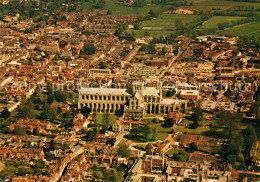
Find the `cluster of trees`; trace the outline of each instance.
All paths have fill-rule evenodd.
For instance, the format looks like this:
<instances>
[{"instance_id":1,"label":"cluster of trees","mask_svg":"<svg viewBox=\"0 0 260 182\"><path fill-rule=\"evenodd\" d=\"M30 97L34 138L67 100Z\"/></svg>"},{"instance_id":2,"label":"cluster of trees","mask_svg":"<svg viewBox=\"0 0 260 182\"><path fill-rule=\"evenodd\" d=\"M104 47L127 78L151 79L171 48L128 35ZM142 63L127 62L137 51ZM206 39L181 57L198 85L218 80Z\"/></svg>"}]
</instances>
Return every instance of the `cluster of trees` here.
<instances>
[{"instance_id":1,"label":"cluster of trees","mask_svg":"<svg viewBox=\"0 0 260 182\"><path fill-rule=\"evenodd\" d=\"M119 171L114 169L108 170L106 170L100 169L99 165L95 164L94 164L92 169L93 171L93 173L94 177L96 178L91 181L96 181L95 179L97 179L105 181L109 181L113 182L122 181L123 179L123 171Z\"/></svg>"},{"instance_id":2,"label":"cluster of trees","mask_svg":"<svg viewBox=\"0 0 260 182\"><path fill-rule=\"evenodd\" d=\"M219 152L224 159L231 164L235 168L244 170L246 165L250 165L252 158L250 154L250 152L255 143L257 138L256 135L255 130L252 126L248 125L245 129L242 129L241 124L241 118L239 114L231 113L222 113L218 115L219 119L214 126L212 126L211 132L211 136L213 135L222 138L227 139L227 142L223 143L223 144ZM220 132L219 128L223 128Z\"/></svg>"},{"instance_id":3,"label":"cluster of trees","mask_svg":"<svg viewBox=\"0 0 260 182\"><path fill-rule=\"evenodd\" d=\"M33 1L24 1L14 0L12 1L11 1L7 4L0 4L0 14L8 14L12 16L15 16L18 12L20 15L19 19L21 20L29 18L34 18L37 22L41 21L45 21L49 18L45 16L47 15L45 14L52 14L55 10L60 9L63 11L67 10L68 11L74 11L78 8L78 4L75 2L71 1L71 3L74 3L74 6L68 6L70 7L63 6L63 3L68 3L68 1L66 0L53 0Z\"/></svg>"},{"instance_id":4,"label":"cluster of trees","mask_svg":"<svg viewBox=\"0 0 260 182\"><path fill-rule=\"evenodd\" d=\"M64 40L63 40L59 42L59 47L63 47L63 48L69 44Z\"/></svg>"},{"instance_id":5,"label":"cluster of trees","mask_svg":"<svg viewBox=\"0 0 260 182\"><path fill-rule=\"evenodd\" d=\"M124 47L121 53L120 52L120 56L124 58L130 51L130 50Z\"/></svg>"},{"instance_id":6,"label":"cluster of trees","mask_svg":"<svg viewBox=\"0 0 260 182\"><path fill-rule=\"evenodd\" d=\"M194 129L198 128L199 124L199 120L200 122L203 118L203 112L201 108L200 109L200 105L199 105L193 109L193 112L191 116L191 120L194 122L188 126L192 129Z\"/></svg>"},{"instance_id":7,"label":"cluster of trees","mask_svg":"<svg viewBox=\"0 0 260 182\"><path fill-rule=\"evenodd\" d=\"M188 6L188 5L192 6L193 4L193 2L189 2L185 0L186 1L180 1L164 0L152 0L151 3L151 4L164 5L174 5L174 7L184 6Z\"/></svg>"},{"instance_id":8,"label":"cluster of trees","mask_svg":"<svg viewBox=\"0 0 260 182\"><path fill-rule=\"evenodd\" d=\"M118 153L119 156L124 157L131 157L132 153L131 151L125 143L123 143L123 144L119 146Z\"/></svg>"},{"instance_id":9,"label":"cluster of trees","mask_svg":"<svg viewBox=\"0 0 260 182\"><path fill-rule=\"evenodd\" d=\"M35 160L32 165L28 163L23 161L13 160L8 160L10 161L5 161L5 167L0 173L0 179L4 180L9 178L11 176L15 176L13 175L20 176L25 176L29 174L33 174L38 176L43 175L51 176L50 175L49 170L45 169L45 162L42 160Z\"/></svg>"},{"instance_id":10,"label":"cluster of trees","mask_svg":"<svg viewBox=\"0 0 260 182\"><path fill-rule=\"evenodd\" d=\"M168 128L173 127L174 124L172 119L171 118L167 118L164 122L163 127Z\"/></svg>"},{"instance_id":11,"label":"cluster of trees","mask_svg":"<svg viewBox=\"0 0 260 182\"><path fill-rule=\"evenodd\" d=\"M97 50L95 46L92 44L88 45L85 45L83 49L82 51L81 49L81 54L91 55L95 54Z\"/></svg>"},{"instance_id":12,"label":"cluster of trees","mask_svg":"<svg viewBox=\"0 0 260 182\"><path fill-rule=\"evenodd\" d=\"M134 0L133 5L131 6L136 7L142 7L146 6L146 4L145 0Z\"/></svg>"},{"instance_id":13,"label":"cluster of trees","mask_svg":"<svg viewBox=\"0 0 260 182\"><path fill-rule=\"evenodd\" d=\"M222 11L214 11L213 14L215 16L237 16L250 17L257 16L258 14L257 12L253 11L247 11L243 12L234 10L228 10L224 11L220 10Z\"/></svg>"},{"instance_id":14,"label":"cluster of trees","mask_svg":"<svg viewBox=\"0 0 260 182\"><path fill-rule=\"evenodd\" d=\"M178 151L178 152L173 154L172 158L176 161L186 162L188 159L188 153L184 151L180 151L182 150Z\"/></svg>"},{"instance_id":15,"label":"cluster of trees","mask_svg":"<svg viewBox=\"0 0 260 182\"><path fill-rule=\"evenodd\" d=\"M107 69L108 68L108 64L105 62L100 62L100 69Z\"/></svg>"},{"instance_id":16,"label":"cluster of trees","mask_svg":"<svg viewBox=\"0 0 260 182\"><path fill-rule=\"evenodd\" d=\"M94 8L100 9L104 8L106 4L106 0L97 0L99 1L93 0Z\"/></svg>"},{"instance_id":17,"label":"cluster of trees","mask_svg":"<svg viewBox=\"0 0 260 182\"><path fill-rule=\"evenodd\" d=\"M150 54L156 54L156 52L155 45L152 43L151 43L147 45L142 45L140 49L140 51L146 51Z\"/></svg>"},{"instance_id":18,"label":"cluster of trees","mask_svg":"<svg viewBox=\"0 0 260 182\"><path fill-rule=\"evenodd\" d=\"M127 27L126 25L122 25L117 29L115 30L114 35L118 36L122 36L120 35L124 34L122 33L126 31Z\"/></svg>"},{"instance_id":19,"label":"cluster of trees","mask_svg":"<svg viewBox=\"0 0 260 182\"><path fill-rule=\"evenodd\" d=\"M176 36L177 35L171 34L168 36L166 36L162 37L164 36L156 37L154 38L152 42L154 44L160 43L164 44L168 44L166 45L174 43Z\"/></svg>"},{"instance_id":20,"label":"cluster of trees","mask_svg":"<svg viewBox=\"0 0 260 182\"><path fill-rule=\"evenodd\" d=\"M146 142L150 140L155 140L156 136L157 136L156 129L154 128L151 129L149 126L144 126L146 127L133 128L130 133L130 135L128 135L128 138L138 141L141 141Z\"/></svg>"},{"instance_id":21,"label":"cluster of trees","mask_svg":"<svg viewBox=\"0 0 260 182\"><path fill-rule=\"evenodd\" d=\"M158 13L155 13L152 9L147 13L152 17L157 17L158 15Z\"/></svg>"},{"instance_id":22,"label":"cluster of trees","mask_svg":"<svg viewBox=\"0 0 260 182\"><path fill-rule=\"evenodd\" d=\"M87 142L93 141L92 140L93 138L97 133L98 132L96 128L92 129L94 130L87 130L89 131L82 130L82 133L85 133L86 137L87 138L85 138Z\"/></svg>"},{"instance_id":23,"label":"cluster of trees","mask_svg":"<svg viewBox=\"0 0 260 182\"><path fill-rule=\"evenodd\" d=\"M243 35L245 36L240 36L238 42L238 49L240 49L240 50L245 48L247 51L249 48L253 48L256 49L256 53L258 51L260 51L260 38L257 37L253 35L251 36Z\"/></svg>"},{"instance_id":24,"label":"cluster of trees","mask_svg":"<svg viewBox=\"0 0 260 182\"><path fill-rule=\"evenodd\" d=\"M176 94L176 90L173 88L169 89L167 91L163 91L163 97L171 97L175 95Z\"/></svg>"}]
</instances>

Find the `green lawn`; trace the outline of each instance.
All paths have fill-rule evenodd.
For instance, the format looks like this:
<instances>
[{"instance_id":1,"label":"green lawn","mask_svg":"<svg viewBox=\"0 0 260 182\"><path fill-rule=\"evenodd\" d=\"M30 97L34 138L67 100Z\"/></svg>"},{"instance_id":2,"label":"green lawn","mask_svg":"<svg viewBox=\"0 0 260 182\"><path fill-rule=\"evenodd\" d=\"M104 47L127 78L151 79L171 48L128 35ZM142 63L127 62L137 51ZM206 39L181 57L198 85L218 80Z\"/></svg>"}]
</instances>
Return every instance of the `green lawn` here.
<instances>
[{"instance_id":1,"label":"green lawn","mask_svg":"<svg viewBox=\"0 0 260 182\"><path fill-rule=\"evenodd\" d=\"M228 29L225 30L220 32L221 35L240 36L242 36L246 35L251 36L253 35L259 38L260 38L260 23L253 23L251 24L247 24L243 25Z\"/></svg>"},{"instance_id":2,"label":"green lawn","mask_svg":"<svg viewBox=\"0 0 260 182\"><path fill-rule=\"evenodd\" d=\"M141 24L142 27L161 27L165 29L175 30L175 23L177 19L182 21L184 23L189 23L199 18L198 17L197 15L190 15L172 14L162 14L155 19L144 21Z\"/></svg>"},{"instance_id":3,"label":"green lawn","mask_svg":"<svg viewBox=\"0 0 260 182\"><path fill-rule=\"evenodd\" d=\"M151 126L151 129L155 128L156 130L157 135L156 136L155 141L162 140L163 140L167 137L168 137L169 134L172 129L173 128L164 128L160 125L162 124L155 124Z\"/></svg>"},{"instance_id":4,"label":"green lawn","mask_svg":"<svg viewBox=\"0 0 260 182\"><path fill-rule=\"evenodd\" d=\"M184 149L181 149L173 148L167 151L166 155L170 157L171 156L175 153L178 153L180 151L184 151Z\"/></svg>"},{"instance_id":5,"label":"green lawn","mask_svg":"<svg viewBox=\"0 0 260 182\"><path fill-rule=\"evenodd\" d=\"M239 20L244 18L245 17L231 16L214 16L208 20L203 24L201 28L203 29L207 29L218 28L218 24L221 23L227 23L233 21Z\"/></svg>"},{"instance_id":6,"label":"green lawn","mask_svg":"<svg viewBox=\"0 0 260 182\"><path fill-rule=\"evenodd\" d=\"M178 128L174 128L174 132L180 132L184 133L185 131L185 133L196 134L200 134L206 131L209 131L209 128L201 127L196 128L198 129L191 129L187 128L177 127Z\"/></svg>"},{"instance_id":7,"label":"green lawn","mask_svg":"<svg viewBox=\"0 0 260 182\"><path fill-rule=\"evenodd\" d=\"M95 113L97 114L93 114L93 120L95 120L98 124L103 125L107 115L108 118L109 127L113 125L117 119L117 116L113 114L105 114Z\"/></svg>"},{"instance_id":8,"label":"green lawn","mask_svg":"<svg viewBox=\"0 0 260 182\"><path fill-rule=\"evenodd\" d=\"M147 15L150 10L152 10L157 13L160 13L164 11L169 9L171 7L168 5L149 5L142 7L135 7L121 6L116 4L117 0L106 0L106 3L103 9L108 10L115 11L119 11L115 14L136 14ZM87 2L83 2L85 3L82 3L82 8L85 9L91 9L93 8L92 3Z\"/></svg>"}]
</instances>

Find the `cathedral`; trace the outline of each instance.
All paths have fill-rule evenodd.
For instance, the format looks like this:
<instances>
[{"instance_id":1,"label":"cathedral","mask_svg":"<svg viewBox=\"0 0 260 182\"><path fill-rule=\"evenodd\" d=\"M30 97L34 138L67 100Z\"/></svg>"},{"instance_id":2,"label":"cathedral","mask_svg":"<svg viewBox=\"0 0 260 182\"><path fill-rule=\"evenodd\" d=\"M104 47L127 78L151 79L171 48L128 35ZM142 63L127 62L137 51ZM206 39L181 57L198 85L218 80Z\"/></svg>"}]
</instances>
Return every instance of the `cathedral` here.
<instances>
[{"instance_id":1,"label":"cathedral","mask_svg":"<svg viewBox=\"0 0 260 182\"><path fill-rule=\"evenodd\" d=\"M187 104L186 100L163 98L163 91L161 88L151 87L145 87L143 82L134 82L132 85L132 89L125 89L103 88L91 88L87 87L79 89L78 108L81 109L85 106L89 108L94 112L109 113L114 113L121 109L123 110L124 114L124 118L129 119L138 119L142 118L145 114L167 114L172 111L179 111L182 107L185 108Z\"/></svg>"}]
</instances>

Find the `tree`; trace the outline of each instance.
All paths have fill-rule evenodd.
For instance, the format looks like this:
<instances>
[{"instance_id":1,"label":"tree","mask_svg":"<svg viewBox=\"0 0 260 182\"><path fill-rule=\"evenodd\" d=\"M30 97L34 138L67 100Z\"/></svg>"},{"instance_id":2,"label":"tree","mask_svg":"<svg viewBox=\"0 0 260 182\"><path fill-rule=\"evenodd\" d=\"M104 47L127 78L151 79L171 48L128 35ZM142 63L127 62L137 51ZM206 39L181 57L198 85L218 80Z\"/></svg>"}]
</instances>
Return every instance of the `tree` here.
<instances>
[{"instance_id":1,"label":"tree","mask_svg":"<svg viewBox=\"0 0 260 182\"><path fill-rule=\"evenodd\" d=\"M105 0L98 0L98 1L95 7L98 9L101 9L105 6L106 2Z\"/></svg>"},{"instance_id":2,"label":"tree","mask_svg":"<svg viewBox=\"0 0 260 182\"><path fill-rule=\"evenodd\" d=\"M167 52L167 48L165 47L163 47L161 53L163 55L165 55Z\"/></svg>"},{"instance_id":3,"label":"tree","mask_svg":"<svg viewBox=\"0 0 260 182\"><path fill-rule=\"evenodd\" d=\"M106 145L114 146L115 140L116 139L109 139L106 141Z\"/></svg>"},{"instance_id":4,"label":"tree","mask_svg":"<svg viewBox=\"0 0 260 182\"><path fill-rule=\"evenodd\" d=\"M175 95L176 91L173 87L172 89L168 89L166 93L166 97L173 97L171 96Z\"/></svg>"},{"instance_id":5,"label":"tree","mask_svg":"<svg viewBox=\"0 0 260 182\"><path fill-rule=\"evenodd\" d=\"M50 142L49 147L49 151L54 151L56 149L55 144L53 138Z\"/></svg>"},{"instance_id":6,"label":"tree","mask_svg":"<svg viewBox=\"0 0 260 182\"><path fill-rule=\"evenodd\" d=\"M156 129L154 128L153 127L151 132L152 134L152 140L156 140L155 139L157 135Z\"/></svg>"},{"instance_id":7,"label":"tree","mask_svg":"<svg viewBox=\"0 0 260 182\"><path fill-rule=\"evenodd\" d=\"M143 135L147 142L149 140L149 136L151 132L150 127L148 126L146 126L142 128L143 134Z\"/></svg>"},{"instance_id":8,"label":"tree","mask_svg":"<svg viewBox=\"0 0 260 182\"><path fill-rule=\"evenodd\" d=\"M173 159L177 161L181 161L184 162L188 160L188 156L186 152L182 151L177 152L179 153L174 153L173 155Z\"/></svg>"},{"instance_id":9,"label":"tree","mask_svg":"<svg viewBox=\"0 0 260 182\"><path fill-rule=\"evenodd\" d=\"M194 122L198 122L198 121L202 120L203 116L203 112L199 105L197 107L193 109L193 113L192 113L191 117Z\"/></svg>"},{"instance_id":10,"label":"tree","mask_svg":"<svg viewBox=\"0 0 260 182\"><path fill-rule=\"evenodd\" d=\"M229 87L224 94L225 97L229 97L231 94L231 89Z\"/></svg>"},{"instance_id":11,"label":"tree","mask_svg":"<svg viewBox=\"0 0 260 182\"><path fill-rule=\"evenodd\" d=\"M63 39L60 43L59 41L59 47L63 47L63 48L69 44L64 40Z\"/></svg>"},{"instance_id":12,"label":"tree","mask_svg":"<svg viewBox=\"0 0 260 182\"><path fill-rule=\"evenodd\" d=\"M83 51L82 49L81 54L91 55L95 54L97 50L96 47L92 44L88 45L85 45Z\"/></svg>"},{"instance_id":13,"label":"tree","mask_svg":"<svg viewBox=\"0 0 260 182\"><path fill-rule=\"evenodd\" d=\"M20 108L19 109L19 113L20 117L25 119L30 118L32 118L34 115L34 104L29 100L25 105Z\"/></svg>"},{"instance_id":14,"label":"tree","mask_svg":"<svg viewBox=\"0 0 260 182\"><path fill-rule=\"evenodd\" d=\"M197 145L193 142L191 143L190 143L187 149L187 151L192 152L194 152L198 150L198 149Z\"/></svg>"},{"instance_id":15,"label":"tree","mask_svg":"<svg viewBox=\"0 0 260 182\"><path fill-rule=\"evenodd\" d=\"M88 117L91 112L91 109L86 106L82 108L81 113L82 114L86 117Z\"/></svg>"},{"instance_id":16,"label":"tree","mask_svg":"<svg viewBox=\"0 0 260 182\"><path fill-rule=\"evenodd\" d=\"M67 99L67 94L66 93L59 90L54 92L55 100L57 100L59 102L65 102Z\"/></svg>"},{"instance_id":17,"label":"tree","mask_svg":"<svg viewBox=\"0 0 260 182\"><path fill-rule=\"evenodd\" d=\"M157 14L151 9L148 13L149 15L153 17L157 17Z\"/></svg>"},{"instance_id":18,"label":"tree","mask_svg":"<svg viewBox=\"0 0 260 182\"><path fill-rule=\"evenodd\" d=\"M120 146L118 150L118 155L122 157L131 157L131 150L127 147L125 143L124 143L121 145Z\"/></svg>"},{"instance_id":19,"label":"tree","mask_svg":"<svg viewBox=\"0 0 260 182\"><path fill-rule=\"evenodd\" d=\"M143 0L134 0L133 5L135 7L141 7L146 6L146 2Z\"/></svg>"},{"instance_id":20,"label":"tree","mask_svg":"<svg viewBox=\"0 0 260 182\"><path fill-rule=\"evenodd\" d=\"M96 135L97 131L95 130L88 130L86 134L86 141L89 141L87 142L92 141L93 137Z\"/></svg>"},{"instance_id":21,"label":"tree","mask_svg":"<svg viewBox=\"0 0 260 182\"><path fill-rule=\"evenodd\" d=\"M163 126L167 128L173 127L174 124L172 118L167 118L165 121Z\"/></svg>"},{"instance_id":22,"label":"tree","mask_svg":"<svg viewBox=\"0 0 260 182\"><path fill-rule=\"evenodd\" d=\"M178 34L183 34L184 32L184 26L182 20L178 19L176 19L175 24L176 30L180 33Z\"/></svg>"},{"instance_id":23,"label":"tree","mask_svg":"<svg viewBox=\"0 0 260 182\"><path fill-rule=\"evenodd\" d=\"M44 103L43 108L43 110L40 116L41 118L46 120L49 119L50 121L54 121L56 118L56 113L54 109L50 108L50 106L46 103Z\"/></svg>"},{"instance_id":24,"label":"tree","mask_svg":"<svg viewBox=\"0 0 260 182\"><path fill-rule=\"evenodd\" d=\"M54 95L50 94L49 94L47 98L47 103L51 105L54 101L55 99Z\"/></svg>"},{"instance_id":25,"label":"tree","mask_svg":"<svg viewBox=\"0 0 260 182\"><path fill-rule=\"evenodd\" d=\"M1 113L0 117L5 119L9 118L11 114L6 106L5 108Z\"/></svg>"},{"instance_id":26,"label":"tree","mask_svg":"<svg viewBox=\"0 0 260 182\"><path fill-rule=\"evenodd\" d=\"M232 166L233 168L237 168L236 167L237 158L236 155L228 155L227 160Z\"/></svg>"},{"instance_id":27,"label":"tree","mask_svg":"<svg viewBox=\"0 0 260 182\"><path fill-rule=\"evenodd\" d=\"M112 11L110 10L108 10L107 13L107 15L112 15Z\"/></svg>"},{"instance_id":28,"label":"tree","mask_svg":"<svg viewBox=\"0 0 260 182\"><path fill-rule=\"evenodd\" d=\"M105 62L101 62L100 64L100 68L103 69L107 69L108 68L108 64Z\"/></svg>"},{"instance_id":29,"label":"tree","mask_svg":"<svg viewBox=\"0 0 260 182\"><path fill-rule=\"evenodd\" d=\"M249 161L251 156L250 157L250 152L257 138L256 135L255 130L252 126L248 126L243 132L244 138L244 154L245 158L248 162L249 165Z\"/></svg>"}]
</instances>

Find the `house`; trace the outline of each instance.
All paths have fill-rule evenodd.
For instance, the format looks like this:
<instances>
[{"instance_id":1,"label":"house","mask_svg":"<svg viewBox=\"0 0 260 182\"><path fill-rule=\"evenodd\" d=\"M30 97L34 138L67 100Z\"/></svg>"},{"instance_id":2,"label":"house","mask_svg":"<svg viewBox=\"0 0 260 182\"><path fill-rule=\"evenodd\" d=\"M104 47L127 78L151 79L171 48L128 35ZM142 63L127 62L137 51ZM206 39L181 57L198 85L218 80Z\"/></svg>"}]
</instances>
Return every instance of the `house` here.
<instances>
[{"instance_id":1,"label":"house","mask_svg":"<svg viewBox=\"0 0 260 182\"><path fill-rule=\"evenodd\" d=\"M130 131L134 128L140 127L144 127L144 126L148 125L148 123L143 121L136 121L130 120L126 120L122 117L118 119L112 126L112 131L117 132L121 132Z\"/></svg>"},{"instance_id":2,"label":"house","mask_svg":"<svg viewBox=\"0 0 260 182\"><path fill-rule=\"evenodd\" d=\"M93 137L92 141L96 143L107 144L105 143L109 140L113 140L116 141L117 137L115 133L111 132L107 132L103 134L99 133L97 134Z\"/></svg>"},{"instance_id":3,"label":"house","mask_svg":"<svg viewBox=\"0 0 260 182\"><path fill-rule=\"evenodd\" d=\"M79 112L74 118L73 120L74 126L73 125L72 130L75 130L77 132L84 128L85 130L90 122L91 121L84 116L84 115Z\"/></svg>"},{"instance_id":4,"label":"house","mask_svg":"<svg viewBox=\"0 0 260 182\"><path fill-rule=\"evenodd\" d=\"M143 161L142 168L145 172L158 173L162 173L162 171L164 167L164 158L158 155L145 155Z\"/></svg>"},{"instance_id":5,"label":"house","mask_svg":"<svg viewBox=\"0 0 260 182\"><path fill-rule=\"evenodd\" d=\"M51 129L52 127L51 123L49 122L42 122L39 120L33 120L19 119L17 122L10 125L9 128L12 131L17 128L20 128L26 131L26 132L42 134L47 134L47 130Z\"/></svg>"}]
</instances>

